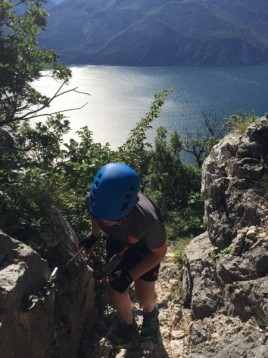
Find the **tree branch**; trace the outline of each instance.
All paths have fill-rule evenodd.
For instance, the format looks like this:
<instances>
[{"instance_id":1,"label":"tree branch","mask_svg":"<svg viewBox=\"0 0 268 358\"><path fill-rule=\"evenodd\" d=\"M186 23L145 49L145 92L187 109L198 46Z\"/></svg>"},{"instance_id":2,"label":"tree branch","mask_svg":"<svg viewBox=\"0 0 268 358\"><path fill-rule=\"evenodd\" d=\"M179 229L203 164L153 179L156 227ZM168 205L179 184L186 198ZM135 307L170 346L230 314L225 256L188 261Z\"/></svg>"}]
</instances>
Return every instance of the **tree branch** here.
<instances>
[{"instance_id":1,"label":"tree branch","mask_svg":"<svg viewBox=\"0 0 268 358\"><path fill-rule=\"evenodd\" d=\"M79 110L85 107L88 103L86 103L80 107L63 110L61 110L54 112L50 113L38 114L25 118L25 117L16 118L16 120L26 120L35 118L45 116L50 116L61 113L68 112L72 111Z\"/></svg>"},{"instance_id":2,"label":"tree branch","mask_svg":"<svg viewBox=\"0 0 268 358\"><path fill-rule=\"evenodd\" d=\"M86 92L76 90L79 87L75 87L61 92L60 91L66 83L66 81L64 81L57 90L47 103L42 105L38 108L34 110L28 112L21 116L14 118L15 121L27 120L39 117L45 116L49 116L61 113L77 110L84 108L88 103L89 102L86 103L80 107L73 108L69 109L56 111L49 114L48 113L44 114L37 114L44 109L49 107L50 103L57 98L61 96L70 92L73 92L90 96L90 94ZM0 126L5 125L13 121L13 118L8 118L8 119L0 121ZM26 109L25 105L24 107L18 109L14 112L21 112L21 111Z\"/></svg>"}]
</instances>

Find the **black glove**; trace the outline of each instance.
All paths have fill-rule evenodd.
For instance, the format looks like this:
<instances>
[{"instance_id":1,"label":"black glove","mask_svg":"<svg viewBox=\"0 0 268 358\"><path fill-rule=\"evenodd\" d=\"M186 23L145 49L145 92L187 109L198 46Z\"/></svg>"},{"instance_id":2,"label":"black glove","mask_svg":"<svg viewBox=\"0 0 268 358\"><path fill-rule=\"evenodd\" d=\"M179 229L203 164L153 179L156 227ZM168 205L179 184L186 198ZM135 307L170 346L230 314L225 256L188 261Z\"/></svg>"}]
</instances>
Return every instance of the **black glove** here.
<instances>
[{"instance_id":1,"label":"black glove","mask_svg":"<svg viewBox=\"0 0 268 358\"><path fill-rule=\"evenodd\" d=\"M115 273L111 276L116 277L110 282L110 286L117 291L117 292L122 293L130 286L133 281L132 277L131 276L128 272L122 272L122 270L119 274Z\"/></svg>"},{"instance_id":2,"label":"black glove","mask_svg":"<svg viewBox=\"0 0 268 358\"><path fill-rule=\"evenodd\" d=\"M90 250L95 243L99 239L90 232L86 237L79 242L79 247L83 247L87 250Z\"/></svg>"}]
</instances>

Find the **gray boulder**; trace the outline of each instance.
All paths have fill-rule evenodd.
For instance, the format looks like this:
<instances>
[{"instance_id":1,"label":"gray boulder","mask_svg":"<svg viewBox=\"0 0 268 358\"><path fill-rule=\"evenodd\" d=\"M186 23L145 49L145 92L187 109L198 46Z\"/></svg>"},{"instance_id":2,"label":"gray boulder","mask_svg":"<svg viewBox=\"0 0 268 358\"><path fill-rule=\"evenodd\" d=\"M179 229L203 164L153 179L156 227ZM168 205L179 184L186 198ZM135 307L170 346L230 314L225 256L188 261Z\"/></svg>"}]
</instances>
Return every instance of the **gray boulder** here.
<instances>
[{"instance_id":1,"label":"gray boulder","mask_svg":"<svg viewBox=\"0 0 268 358\"><path fill-rule=\"evenodd\" d=\"M191 308L193 317L199 319L209 316L216 311L220 303L219 288L215 281L215 276L213 268L211 266L211 260L210 256L211 252L211 245L207 233L204 233L192 240L186 248L183 258L183 271L182 294L183 306Z\"/></svg>"},{"instance_id":2,"label":"gray boulder","mask_svg":"<svg viewBox=\"0 0 268 358\"><path fill-rule=\"evenodd\" d=\"M58 209L52 207L49 212L52 223L51 239L56 243L52 248L50 264L39 256L35 251L26 245L0 232L0 268L1 272L0 281L0 346L1 356L8 358L18 357L23 358L47 357L54 358L82 356L80 352L81 343L92 335L97 317L94 301L95 297L94 290L94 281L91 270L88 266L82 253L74 257L77 253L77 239L69 224ZM34 306L29 311L29 297L33 295L35 297L46 284L55 266L58 266L58 275L54 281L55 286L49 295L43 295L44 300L37 300Z\"/></svg>"},{"instance_id":3,"label":"gray boulder","mask_svg":"<svg viewBox=\"0 0 268 358\"><path fill-rule=\"evenodd\" d=\"M50 276L50 270L46 261L41 258L38 254L29 247L18 241L11 238L0 231L0 268L1 272L0 281L0 346L1 356L6 357L32 357L37 356L44 357L48 356L50 344L53 336L54 319L54 295L50 296L43 305L38 306L33 312L25 312L24 309L30 294L37 292Z\"/></svg>"},{"instance_id":4,"label":"gray boulder","mask_svg":"<svg viewBox=\"0 0 268 358\"><path fill-rule=\"evenodd\" d=\"M268 276L254 280L250 280L243 282L237 282L226 286L225 291L225 305L226 311L230 314L234 315L238 315L243 321L251 320L257 325L261 327L267 327L268 323Z\"/></svg>"}]
</instances>

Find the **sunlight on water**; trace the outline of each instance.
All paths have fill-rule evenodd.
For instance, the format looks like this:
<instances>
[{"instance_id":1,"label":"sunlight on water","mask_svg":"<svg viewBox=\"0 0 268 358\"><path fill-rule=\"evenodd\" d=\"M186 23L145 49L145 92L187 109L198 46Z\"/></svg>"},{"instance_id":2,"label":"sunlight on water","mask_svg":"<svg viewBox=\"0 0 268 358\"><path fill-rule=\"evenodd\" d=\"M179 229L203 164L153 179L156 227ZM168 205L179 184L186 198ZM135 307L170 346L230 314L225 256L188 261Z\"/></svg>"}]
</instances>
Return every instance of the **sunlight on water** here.
<instances>
[{"instance_id":1,"label":"sunlight on water","mask_svg":"<svg viewBox=\"0 0 268 358\"><path fill-rule=\"evenodd\" d=\"M103 144L109 142L114 149L123 144L129 132L144 115L148 112L155 93L173 87L173 91L166 99L160 118L154 121L153 129L149 131L148 138L152 141L157 128L161 125L166 127L169 132L176 130L182 133L187 129L193 132L201 126L202 110L212 108L222 115L222 121L239 108L243 108L247 112L263 115L268 109L267 101L268 85L268 63L257 66L220 67L140 67L94 66L72 67L73 76L66 90L77 87L79 91L89 93L89 95L70 92L56 99L47 113L85 106L81 109L65 113L71 123L72 131L65 139L72 137L77 139L75 132L84 126L88 126L93 133L94 140ZM49 78L45 77L34 85L43 93L51 96L57 89L59 85Z\"/></svg>"}]
</instances>

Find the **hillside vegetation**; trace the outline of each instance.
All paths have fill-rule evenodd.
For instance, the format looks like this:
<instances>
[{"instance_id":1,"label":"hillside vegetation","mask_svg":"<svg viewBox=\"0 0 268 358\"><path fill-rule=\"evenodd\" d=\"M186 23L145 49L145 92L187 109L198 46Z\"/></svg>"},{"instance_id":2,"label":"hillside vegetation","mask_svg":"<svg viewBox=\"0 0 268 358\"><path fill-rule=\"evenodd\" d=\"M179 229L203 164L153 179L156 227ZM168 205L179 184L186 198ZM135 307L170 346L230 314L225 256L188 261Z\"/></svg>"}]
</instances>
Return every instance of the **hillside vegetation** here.
<instances>
[{"instance_id":1,"label":"hillside vegetation","mask_svg":"<svg viewBox=\"0 0 268 358\"><path fill-rule=\"evenodd\" d=\"M226 0L153 0L147 1L137 0L133 1L123 0L102 0L98 1L90 0L66 0L51 10L47 28L40 38L41 45L54 49L61 55L62 61L68 64L99 64L122 65L175 65L179 64L194 65L216 65L252 64L268 60L268 3L264 0L253 1L249 0L240 1Z\"/></svg>"}]
</instances>

